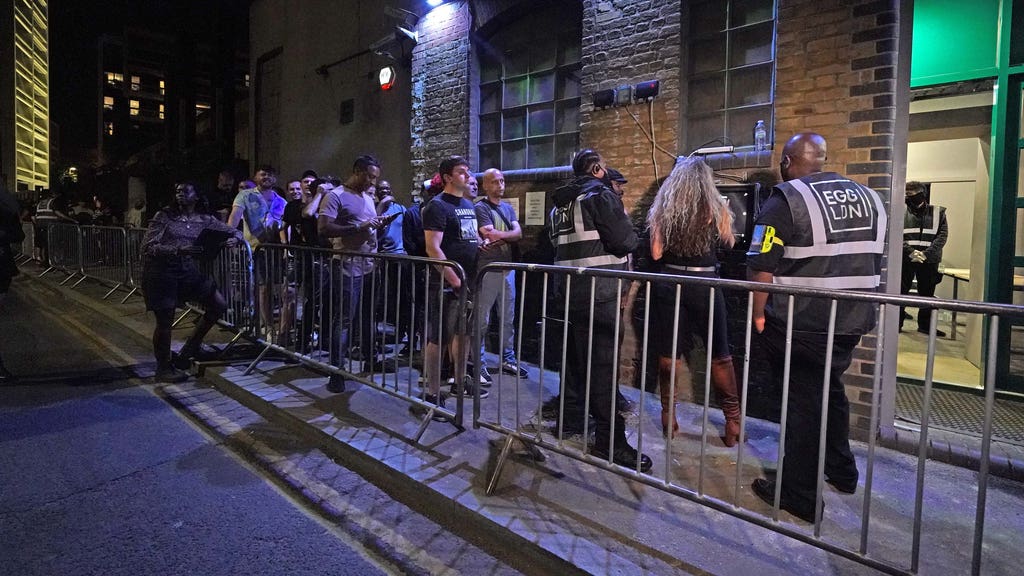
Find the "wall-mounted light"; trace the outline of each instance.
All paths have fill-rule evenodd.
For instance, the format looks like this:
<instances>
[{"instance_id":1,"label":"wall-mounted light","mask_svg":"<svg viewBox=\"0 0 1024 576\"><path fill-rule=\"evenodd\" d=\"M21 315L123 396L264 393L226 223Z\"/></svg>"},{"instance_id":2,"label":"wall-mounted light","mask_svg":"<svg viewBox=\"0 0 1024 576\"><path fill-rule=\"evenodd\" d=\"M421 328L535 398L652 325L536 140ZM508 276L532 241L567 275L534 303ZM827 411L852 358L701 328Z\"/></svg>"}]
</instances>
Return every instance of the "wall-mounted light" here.
<instances>
[{"instance_id":1,"label":"wall-mounted light","mask_svg":"<svg viewBox=\"0 0 1024 576\"><path fill-rule=\"evenodd\" d=\"M387 66L380 69L378 73L378 80L381 89L385 91L390 90L394 85L396 78L395 69L391 66Z\"/></svg>"}]
</instances>

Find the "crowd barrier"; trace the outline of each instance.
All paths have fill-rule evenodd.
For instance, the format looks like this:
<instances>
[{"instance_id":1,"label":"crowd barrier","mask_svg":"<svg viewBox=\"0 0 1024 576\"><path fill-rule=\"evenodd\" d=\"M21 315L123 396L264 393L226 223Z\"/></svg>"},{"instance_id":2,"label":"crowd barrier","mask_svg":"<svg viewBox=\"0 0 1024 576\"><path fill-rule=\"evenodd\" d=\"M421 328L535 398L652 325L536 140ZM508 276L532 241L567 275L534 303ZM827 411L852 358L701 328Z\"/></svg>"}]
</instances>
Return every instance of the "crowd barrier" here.
<instances>
[{"instance_id":1,"label":"crowd barrier","mask_svg":"<svg viewBox=\"0 0 1024 576\"><path fill-rule=\"evenodd\" d=\"M46 227L49 261L49 266L39 276L56 270L67 274L62 285L78 277L72 287L76 287L87 279L91 279L111 288L102 299L106 299L123 287L129 292L120 302L125 302L140 289L135 279L141 274L141 241L145 231L140 229L127 229L118 227L82 226L65 223L52 223Z\"/></svg>"},{"instance_id":2,"label":"crowd barrier","mask_svg":"<svg viewBox=\"0 0 1024 576\"><path fill-rule=\"evenodd\" d=\"M915 493L912 536L907 564L894 560L891 554L874 556L868 542L872 525L871 499L875 463L876 435L870 435L866 467L862 472L864 496L858 545L822 537L820 504L810 533L778 522L782 482L777 482L771 518L739 507L740 489L761 475L743 475L744 441L738 444L730 501L707 494L708 470L707 456L708 438L716 436L708 421L711 393L711 370L705 370L703 416L699 455L674 453L673 442L663 442L664 453L651 453L654 464L650 474L616 465L609 450L607 458L596 458L587 442L568 443L561 409L557 421L550 429L540 425L543 398L535 385L525 385L518 376L499 375L494 387L498 401L474 406L473 425L502 434L506 439L487 485L488 494L495 489L514 445L518 442L534 450L543 448L629 478L808 543L889 574L916 574L922 552L922 513L935 354L937 313L931 316ZM651 289L656 284L671 286L675 292L675 323L678 328L684 291L702 287L710 291L709 307L714 310L716 290L747 294L745 347L739 391L741 400L741 439L746 435L753 303L752 291L784 294L789 302L784 365L777 475L781 478L788 409L793 321L792 312L795 299L816 298L831 301L831 314L828 319L828 347L822 358L831 358L838 301L877 304L877 326L883 326L886 314L899 314L900 305L981 315L987 319L987 358L982 451L976 491L977 514L973 528L973 573L979 574L984 533L989 454L992 441L992 416L995 394L995 353L1000 322L1024 317L1023 307L903 296L770 285L742 281L540 265L499 263L486 266L478 276L478 287L488 275L516 272L521 295L530 279L541 286L540 366L548 365L546 338L560 339L560 374L554 374L564 406L565 388L566 345L570 323L568 295L574 283L583 283L583 293L590 293L589 313L593 315L596 282L614 282L622 295L632 282L640 282L640 293L645 295L641 332L637 336L644 351L654 344L650 328L652 317ZM828 418L829 360L823 375L816 502L821 502L824 488L825 442ZM673 475L672 462L687 457L697 459L699 468L694 485L685 484ZM645 450L644 423L644 402L640 402L638 423L627 423L630 440L641 453ZM874 370L870 430L877 430L881 369ZM524 297L517 300L517 357L523 358ZM614 355L612 366L618 366L618 350L597 349L589 344L586 366L596 354ZM881 366L881 351L887 345L880 330L874 356L876 367ZM714 323L699 328L708 343L714 339ZM625 320L618 311L612 320L619 335ZM592 373L587 370L584 398L590 399ZM588 344L594 342L594 321L590 319ZM641 389L646 389L646 355L641 378ZM540 370L540 392L550 374ZM671 346L676 352L680 344L673 334ZM710 365L711 351L708 345L704 362ZM513 395L512 409L502 395ZM614 394L609 409L616 411ZM677 387L674 371L670 386Z\"/></svg>"},{"instance_id":3,"label":"crowd barrier","mask_svg":"<svg viewBox=\"0 0 1024 576\"><path fill-rule=\"evenodd\" d=\"M588 343L593 339L597 281L614 282L620 295L634 282L644 297L638 338L644 351L661 335L651 334L652 290L656 283L673 289L676 328L685 289L700 288L709 290L708 306L714 309L716 292L745 295L746 315L740 387L742 439L747 434L752 340L753 291L783 294L791 306L796 299L817 298L830 301L828 348L832 347L838 303L853 301L876 305L878 327L903 307L953 311L983 317L987 335L982 445L976 484L969 487L976 504L971 541L971 573L982 572L999 325L1024 318L1023 307L904 296L769 285L742 281L500 262L486 266L478 277L477 290L488 274L516 274L516 358L536 360L538 382L496 371L491 400L481 403L481 388L474 385L472 425L500 434L505 439L487 484L487 493L494 492L514 446L521 443L535 454L543 449L600 468L790 537L888 574L916 574L920 567L927 524L923 509L928 484L926 467L938 314L931 314L919 443L909 535L899 532L891 541L879 542L878 533L893 536L872 516L872 488L876 478L876 435L870 434L862 476L859 532L846 538L823 534L820 509L810 530L779 522L781 484L777 484L770 516L741 506L740 495L754 478L744 457L745 442L736 445L735 470L728 482L711 486L708 440L718 435L711 421L711 370L705 370L699 452L682 454L671 443L644 431L645 403L639 402L639 418L625 421L630 442L642 453L650 446L663 446L659 452L649 452L655 463L650 473L615 465L612 450L599 459L587 441L589 422L579 438L570 438L563 419L570 316L568 296L575 283L590 299L585 308ZM441 270L448 268L465 283L464 271L454 262L387 254L366 255L323 249L263 244L255 252L241 242L205 265L220 286L230 307L221 323L236 331L235 339L248 338L263 348L246 370L253 370L270 351L404 400L422 414L417 441L435 416L463 427L466 386L457 387L454 409L425 402L426 384L416 376L425 372L422 352L428 340L443 341L446 335L436 318L452 317L458 333L472 332L469 342L473 369L468 381L478 382L485 360L480 353L480 326L466 327L473 305L465 291L440 291ZM78 231L76 226L50 226L51 266L72 276L100 269L105 247L118 235ZM793 320L791 311L787 320L776 473L781 476L789 403ZM823 377L815 501L821 503L823 494L829 378ZM888 345L881 330L876 337L870 421L870 431L879 429L881 351ZM124 256L127 284L134 285L141 231L128 231ZM539 310L539 345L534 355L524 351L527 302ZM563 399L553 428L544 427L545 384L555 384ZM696 460L696 477L680 480L672 462ZM595 355L609 355L618 366L618 347L598 348L586 345L588 366ZM617 305L613 317L600 320L613 323L617 334L627 320ZM464 364L460 362L448 369L455 383L463 381ZM433 357L435 374L444 374L443 353ZM583 398L589 401L592 374L586 373ZM349 270L364 266L369 269L359 282ZM715 328L712 323L699 329L712 342ZM641 372L641 389L647 389L646 355ZM678 351L679 340L673 335L671 348ZM505 341L504 327L499 328L499 342ZM554 363L559 366L554 373L544 368ZM97 242L96 252L83 245ZM709 346L703 362L710 365ZM679 385L673 372L670 386Z\"/></svg>"},{"instance_id":4,"label":"crowd barrier","mask_svg":"<svg viewBox=\"0 0 1024 576\"><path fill-rule=\"evenodd\" d=\"M426 368L420 354L428 340L441 341L446 335L438 318L451 318L457 332L467 334L468 301L464 292L437 290L444 269L448 269L465 283L465 274L457 263L403 255L356 253L316 248L265 244L255 250L257 312L253 336L265 349L249 367L250 371L271 351L282 353L342 379L356 381L410 403L422 412L422 423L416 435L417 441L434 418L444 418L462 428L465 388L456 386L455 408L426 402L428 387L423 380ZM465 365L458 363L450 368L441 384L464 381ZM439 376L445 371L441 353L433 366ZM437 332L427 335L428 328Z\"/></svg>"}]
</instances>

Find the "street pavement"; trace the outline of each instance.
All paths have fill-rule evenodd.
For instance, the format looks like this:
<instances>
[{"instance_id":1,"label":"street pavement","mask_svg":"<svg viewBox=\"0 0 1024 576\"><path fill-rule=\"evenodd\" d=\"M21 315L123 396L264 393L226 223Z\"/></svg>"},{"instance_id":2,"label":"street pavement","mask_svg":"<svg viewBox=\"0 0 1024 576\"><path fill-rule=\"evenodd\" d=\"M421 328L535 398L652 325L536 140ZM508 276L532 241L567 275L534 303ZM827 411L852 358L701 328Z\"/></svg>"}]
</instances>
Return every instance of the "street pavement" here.
<instances>
[{"instance_id":1,"label":"street pavement","mask_svg":"<svg viewBox=\"0 0 1024 576\"><path fill-rule=\"evenodd\" d=\"M139 342L123 341L114 349L102 346L95 336L112 337L113 325L68 301L51 301L52 307L37 305L42 299L58 297L24 278L17 280L0 313L0 350L10 370L19 376L17 384L0 386L0 575L235 574L381 574L398 572L387 560L370 554L342 531L310 513L212 437L191 424L137 377L153 370L144 360L152 354ZM379 501L379 493L367 496Z\"/></svg>"}]
</instances>

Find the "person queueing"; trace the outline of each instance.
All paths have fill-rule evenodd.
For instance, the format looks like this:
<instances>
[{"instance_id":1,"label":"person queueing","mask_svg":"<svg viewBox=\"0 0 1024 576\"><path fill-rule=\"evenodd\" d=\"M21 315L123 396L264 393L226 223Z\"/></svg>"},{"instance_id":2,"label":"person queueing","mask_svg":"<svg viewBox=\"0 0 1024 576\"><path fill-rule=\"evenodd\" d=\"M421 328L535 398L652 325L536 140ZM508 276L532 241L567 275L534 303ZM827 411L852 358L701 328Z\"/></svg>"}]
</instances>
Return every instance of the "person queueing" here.
<instances>
[{"instance_id":1,"label":"person queueing","mask_svg":"<svg viewBox=\"0 0 1024 576\"><path fill-rule=\"evenodd\" d=\"M624 419L614 408L615 385L611 351L619 346L620 338L615 325L620 297L618 280L610 278L593 278L594 295L591 303L591 278L576 278L571 283L568 305L569 328L566 355L565 410L564 421L581 429L585 417L584 408L589 374L589 410L595 421L595 442L592 454L621 466L647 472L652 468L652 460L627 444ZM584 149L576 154L572 163L575 180L553 192L554 207L550 215L550 234L555 250L554 263L560 266L626 270L627 256L638 248L638 237L624 210L621 199L601 181L607 169L599 153L591 149Z\"/></svg>"},{"instance_id":2,"label":"person queueing","mask_svg":"<svg viewBox=\"0 0 1024 576\"><path fill-rule=\"evenodd\" d=\"M732 214L716 188L711 168L699 158L682 158L659 189L648 215L651 237L651 254L654 260L662 262L664 273L707 278L718 278L716 246L731 247L735 241L732 230ZM706 339L708 323L714 321L711 343L706 343L711 349L711 380L718 394L726 421L723 441L726 446L734 446L739 440L741 413L735 373L728 340L725 301L721 290L715 290L714 310L709 310L709 288L705 286L681 286L680 309L676 310L676 284L654 283L653 292L656 342L659 348L658 378L662 405L661 415L663 432L666 436L675 436L679 429L675 414L675 401L670 384L675 362L677 372L681 372L680 359L688 358L697 339ZM677 313L679 329L677 347L673 350L673 331Z\"/></svg>"},{"instance_id":3,"label":"person queueing","mask_svg":"<svg viewBox=\"0 0 1024 576\"><path fill-rule=\"evenodd\" d=\"M948 236L948 227L945 208L927 203L924 184L914 181L906 182L905 195L906 210L904 220L902 272L901 277L901 294L909 294L916 278L918 295L925 297L934 297L936 287L943 277L938 268ZM929 333L932 310L928 308L920 308L917 317L917 331L925 334ZM909 315L901 308L900 331ZM941 338L947 335L944 331L936 329L936 336Z\"/></svg>"},{"instance_id":4,"label":"person queueing","mask_svg":"<svg viewBox=\"0 0 1024 576\"><path fill-rule=\"evenodd\" d=\"M803 286L839 290L875 291L879 287L888 216L878 193L837 173L822 171L828 155L825 138L812 132L794 135L783 148L779 169L784 181L773 189L757 218L747 259L749 280L786 286ZM753 492L766 503L773 504L776 481L782 481L780 508L807 522L815 522L819 439L822 417L823 380L828 381L824 479L842 493L855 493L859 472L849 444L849 405L841 377L851 363L853 351L863 335L876 325L876 306L869 302L837 300L834 326L830 326L832 299L798 296L793 299L789 394L781 478L774 480L759 478L752 483ZM780 293L753 292L752 326L760 335L756 342L766 350L775 380L780 388L785 367L789 295ZM831 359L826 353L832 340Z\"/></svg>"},{"instance_id":5,"label":"person queueing","mask_svg":"<svg viewBox=\"0 0 1024 576\"><path fill-rule=\"evenodd\" d=\"M143 267L143 291L147 309L155 314L156 324L152 337L154 355L157 363L156 380L166 382L180 382L187 378L187 374L172 364L171 337L175 309L179 302L189 301L201 304L205 311L193 332L178 353L178 362L186 362L196 355L205 336L227 308L226 304L212 277L199 270L198 260L204 253L203 247L195 243L203 230L210 229L233 235L233 241L240 241L242 237L239 231L218 220L215 216L197 213L195 208L199 196L190 182L175 185L175 204L160 210L150 223L142 241Z\"/></svg>"}]
</instances>

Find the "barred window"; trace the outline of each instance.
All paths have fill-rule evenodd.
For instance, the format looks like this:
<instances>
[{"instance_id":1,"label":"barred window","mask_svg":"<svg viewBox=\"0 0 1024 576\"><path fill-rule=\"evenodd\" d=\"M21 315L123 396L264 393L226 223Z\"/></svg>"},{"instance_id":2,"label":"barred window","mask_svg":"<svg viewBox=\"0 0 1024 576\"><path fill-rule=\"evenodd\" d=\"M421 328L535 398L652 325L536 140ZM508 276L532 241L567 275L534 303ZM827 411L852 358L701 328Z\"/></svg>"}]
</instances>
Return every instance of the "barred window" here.
<instances>
[{"instance_id":1,"label":"barred window","mask_svg":"<svg viewBox=\"0 0 1024 576\"><path fill-rule=\"evenodd\" d=\"M688 3L688 87L686 123L686 149L691 150L716 139L739 147L754 146L754 128L758 120L764 121L770 144L774 130L774 105L775 31L776 6L774 0L696 0Z\"/></svg>"},{"instance_id":2,"label":"barred window","mask_svg":"<svg viewBox=\"0 0 1024 576\"><path fill-rule=\"evenodd\" d=\"M497 167L503 170L543 168L569 164L579 145L579 117L580 97L581 13L576 3L551 3L545 9L533 11L512 22L500 26L492 36L478 42L479 83L478 88L479 120L477 135L480 169Z\"/></svg>"}]
</instances>

